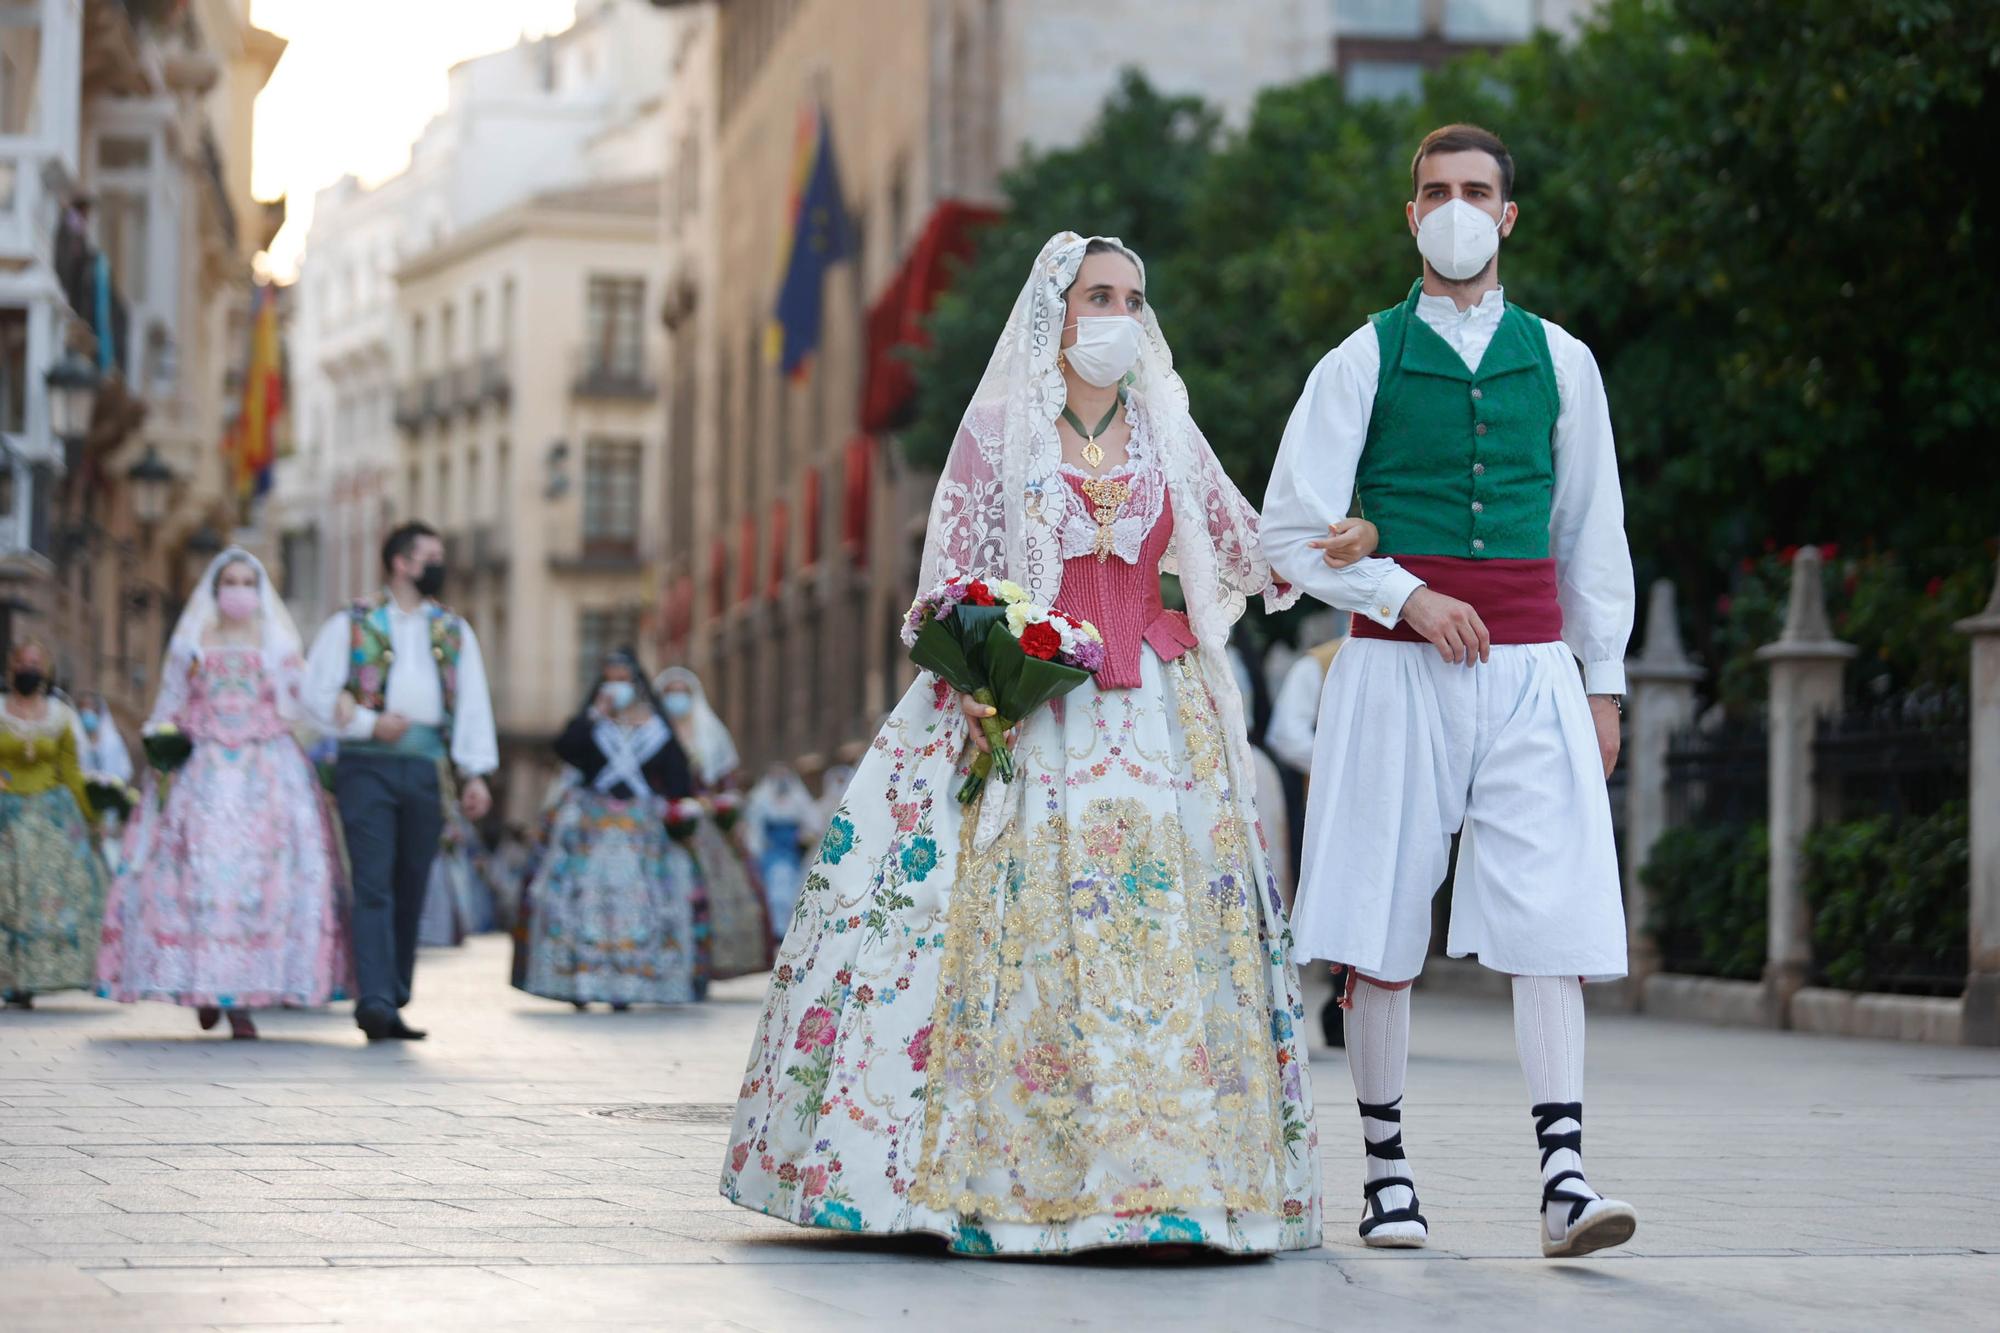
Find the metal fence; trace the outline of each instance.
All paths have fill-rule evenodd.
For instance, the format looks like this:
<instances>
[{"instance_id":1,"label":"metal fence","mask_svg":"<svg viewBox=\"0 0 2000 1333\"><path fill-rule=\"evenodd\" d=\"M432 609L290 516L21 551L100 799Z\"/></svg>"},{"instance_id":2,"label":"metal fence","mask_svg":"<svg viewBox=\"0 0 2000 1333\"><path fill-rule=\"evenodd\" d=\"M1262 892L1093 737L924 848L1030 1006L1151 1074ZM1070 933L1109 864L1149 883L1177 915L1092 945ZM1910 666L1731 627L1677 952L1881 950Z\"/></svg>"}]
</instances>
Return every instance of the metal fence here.
<instances>
[{"instance_id":1,"label":"metal fence","mask_svg":"<svg viewBox=\"0 0 2000 1333\"><path fill-rule=\"evenodd\" d=\"M1827 818L1852 819L1878 813L1899 816L1929 815L1949 801L1966 799L1969 768L1969 709L1962 690L1913 692L1821 720L1814 744L1814 776L1827 800Z\"/></svg>"},{"instance_id":2,"label":"metal fence","mask_svg":"<svg viewBox=\"0 0 2000 1333\"><path fill-rule=\"evenodd\" d=\"M1752 824L1768 817L1769 733L1762 719L1749 719L1691 728L1676 735L1669 744L1667 756L1667 794L1670 824Z\"/></svg>"}]
</instances>

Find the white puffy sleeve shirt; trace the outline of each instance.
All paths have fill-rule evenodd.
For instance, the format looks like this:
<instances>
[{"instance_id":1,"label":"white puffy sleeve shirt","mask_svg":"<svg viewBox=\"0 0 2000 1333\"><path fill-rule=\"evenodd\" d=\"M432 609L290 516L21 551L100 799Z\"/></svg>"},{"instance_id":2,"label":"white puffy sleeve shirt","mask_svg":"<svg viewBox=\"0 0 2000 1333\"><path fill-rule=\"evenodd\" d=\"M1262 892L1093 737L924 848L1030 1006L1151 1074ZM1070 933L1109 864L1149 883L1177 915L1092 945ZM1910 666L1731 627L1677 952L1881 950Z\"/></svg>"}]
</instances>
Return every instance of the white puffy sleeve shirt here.
<instances>
[{"instance_id":1,"label":"white puffy sleeve shirt","mask_svg":"<svg viewBox=\"0 0 2000 1333\"><path fill-rule=\"evenodd\" d=\"M1325 536L1328 525L1349 515L1380 373L1380 348L1373 325L1363 325L1315 367L1288 423L1264 501L1260 536L1266 556L1280 577L1336 608L1362 614L1389 629L1399 623L1406 598L1424 583L1388 557L1373 557L1336 571L1307 543ZM1590 349L1557 325L1544 321L1561 404L1553 440L1554 478L1550 531L1566 644L1582 664L1586 689L1591 694L1624 694L1624 657L1633 624L1635 593L1611 423L1601 375ZM1421 296L1417 313L1476 370L1506 308L1498 290L1461 313L1449 298Z\"/></svg>"}]
</instances>

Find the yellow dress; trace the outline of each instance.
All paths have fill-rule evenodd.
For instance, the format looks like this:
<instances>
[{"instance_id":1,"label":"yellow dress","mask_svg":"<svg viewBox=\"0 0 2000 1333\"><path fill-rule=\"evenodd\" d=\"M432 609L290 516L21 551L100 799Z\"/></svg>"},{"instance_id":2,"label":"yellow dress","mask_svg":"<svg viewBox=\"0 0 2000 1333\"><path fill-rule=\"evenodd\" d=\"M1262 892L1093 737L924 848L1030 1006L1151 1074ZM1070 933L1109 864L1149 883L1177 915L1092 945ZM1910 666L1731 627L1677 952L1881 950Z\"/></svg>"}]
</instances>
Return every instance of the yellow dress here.
<instances>
[{"instance_id":1,"label":"yellow dress","mask_svg":"<svg viewBox=\"0 0 2000 1333\"><path fill-rule=\"evenodd\" d=\"M51 699L44 718L26 720L0 704L0 991L10 995L92 987L108 876L93 844L86 812L89 807L76 747L72 715L67 707Z\"/></svg>"}]
</instances>

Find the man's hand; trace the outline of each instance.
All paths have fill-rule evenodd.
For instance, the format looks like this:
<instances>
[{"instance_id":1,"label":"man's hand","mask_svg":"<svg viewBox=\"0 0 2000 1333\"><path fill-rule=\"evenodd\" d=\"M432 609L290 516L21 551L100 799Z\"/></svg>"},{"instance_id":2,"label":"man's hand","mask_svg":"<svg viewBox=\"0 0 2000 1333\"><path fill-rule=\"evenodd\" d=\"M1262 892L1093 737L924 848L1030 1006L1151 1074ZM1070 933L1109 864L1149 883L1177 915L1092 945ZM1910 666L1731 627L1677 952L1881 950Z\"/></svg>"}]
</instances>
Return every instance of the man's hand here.
<instances>
[{"instance_id":1,"label":"man's hand","mask_svg":"<svg viewBox=\"0 0 2000 1333\"><path fill-rule=\"evenodd\" d=\"M471 821L479 821L489 813L492 807L491 793L483 777L472 779L463 786L460 798L462 813Z\"/></svg>"},{"instance_id":2,"label":"man's hand","mask_svg":"<svg viewBox=\"0 0 2000 1333\"><path fill-rule=\"evenodd\" d=\"M1622 719L1617 702L1612 696L1594 695L1588 698L1606 780L1615 769L1620 754L1622 741Z\"/></svg>"},{"instance_id":3,"label":"man's hand","mask_svg":"<svg viewBox=\"0 0 2000 1333\"><path fill-rule=\"evenodd\" d=\"M1491 636L1476 612L1470 605L1423 587L1411 592L1402 609L1402 619L1435 646L1448 663L1470 665L1474 659L1483 663L1490 659Z\"/></svg>"},{"instance_id":4,"label":"man's hand","mask_svg":"<svg viewBox=\"0 0 2000 1333\"><path fill-rule=\"evenodd\" d=\"M392 745L398 743L409 731L411 724L408 718L395 712L385 711L378 715L373 727L373 739Z\"/></svg>"},{"instance_id":5,"label":"man's hand","mask_svg":"<svg viewBox=\"0 0 2000 1333\"><path fill-rule=\"evenodd\" d=\"M1373 554L1379 543L1379 532L1375 525L1363 519L1349 518L1329 525L1327 537L1309 542L1307 546L1321 551L1325 563L1333 569L1345 568Z\"/></svg>"}]
</instances>

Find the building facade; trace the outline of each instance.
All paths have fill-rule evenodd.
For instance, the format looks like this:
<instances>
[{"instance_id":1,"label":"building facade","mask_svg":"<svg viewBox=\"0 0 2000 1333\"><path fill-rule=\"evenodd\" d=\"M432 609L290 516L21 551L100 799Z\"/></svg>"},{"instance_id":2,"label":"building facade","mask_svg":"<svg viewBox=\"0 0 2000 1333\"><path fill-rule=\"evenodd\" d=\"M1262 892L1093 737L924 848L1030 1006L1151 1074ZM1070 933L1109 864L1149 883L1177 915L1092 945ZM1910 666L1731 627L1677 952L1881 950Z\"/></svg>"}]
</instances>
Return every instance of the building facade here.
<instances>
[{"instance_id":1,"label":"building facade","mask_svg":"<svg viewBox=\"0 0 2000 1333\"><path fill-rule=\"evenodd\" d=\"M446 108L420 135L405 171L372 186L347 177L319 194L304 250L291 355L295 369L297 449L276 478L273 524L287 553L287 596L296 618L312 624L377 583L379 542L401 515L396 394L409 380L397 310L397 273L403 265L447 244L461 232L544 192L601 179L656 176L662 154L655 128L670 23L632 0L583 0L576 25L563 32L463 63L450 73Z\"/></svg>"},{"instance_id":2,"label":"building facade","mask_svg":"<svg viewBox=\"0 0 2000 1333\"><path fill-rule=\"evenodd\" d=\"M1045 0L728 0L716 5L669 5L691 32L669 98L708 98L708 120L694 105L681 112L714 172L669 173L665 245L675 274L668 306L668 522L654 627L662 653L695 667L752 765L783 758L808 772L858 753L911 675L896 631L912 589L933 479L904 467L893 437L911 389L898 357L983 209L997 203L999 175L1027 149L1061 147L1082 137L1125 69L1136 65L1168 91L1198 91L1240 121L1259 88L1325 70L1334 58L1332 0L1252 0L1226 7L1186 0L1106 0L1088 6ZM804 375L780 376L765 347L789 243L802 114L824 116L850 217L851 256L827 275L818 349Z\"/></svg>"},{"instance_id":3,"label":"building facade","mask_svg":"<svg viewBox=\"0 0 2000 1333\"><path fill-rule=\"evenodd\" d=\"M477 225L398 270L397 301L404 373L395 410L401 434L398 512L423 517L445 535L452 605L470 618L482 640L501 733L501 807L513 818L529 817L557 769L549 744L576 708L605 651L638 644L663 522L663 424L658 376L661 330L650 316L662 287L656 177L551 191Z\"/></svg>"},{"instance_id":4,"label":"building facade","mask_svg":"<svg viewBox=\"0 0 2000 1333\"><path fill-rule=\"evenodd\" d=\"M250 24L248 0L118 3L111 0L13 0L0 7L0 156L9 157L7 206L0 210L0 413L7 452L0 480L0 602L6 639L43 638L55 649L58 680L77 694L103 694L128 735L150 707L164 641L194 579L235 525L236 512L220 447L240 388L252 287L251 259L268 241L283 210L255 202L249 186L252 103L283 53L284 42ZM49 375L59 367L89 382L90 410L62 412Z\"/></svg>"}]
</instances>

